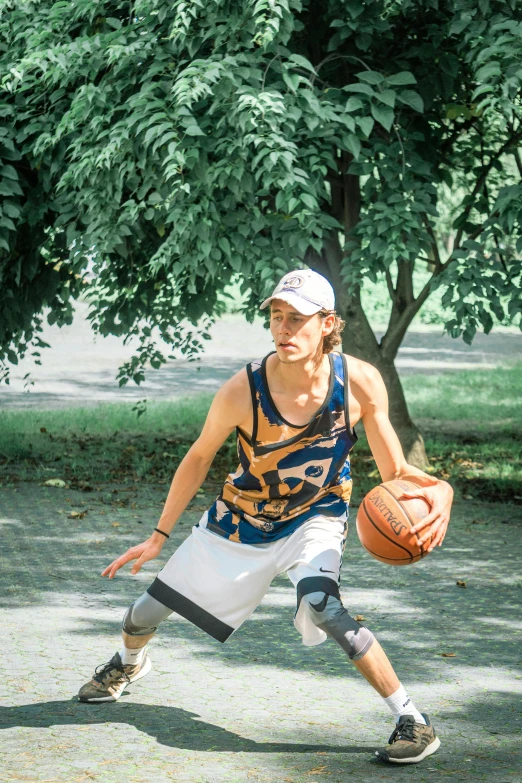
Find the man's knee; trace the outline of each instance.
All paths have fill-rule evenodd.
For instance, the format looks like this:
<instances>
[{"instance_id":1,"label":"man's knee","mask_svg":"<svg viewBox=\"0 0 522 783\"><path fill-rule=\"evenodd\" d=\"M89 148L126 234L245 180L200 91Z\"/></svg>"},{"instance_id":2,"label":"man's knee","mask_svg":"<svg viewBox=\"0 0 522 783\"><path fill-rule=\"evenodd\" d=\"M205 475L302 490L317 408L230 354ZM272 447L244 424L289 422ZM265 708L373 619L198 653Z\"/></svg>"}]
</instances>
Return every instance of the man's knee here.
<instances>
[{"instance_id":1,"label":"man's knee","mask_svg":"<svg viewBox=\"0 0 522 783\"><path fill-rule=\"evenodd\" d=\"M123 619L122 628L125 633L131 636L142 636L149 635L155 632L160 622L164 619L171 613L170 609L162 604L146 592L140 598L130 605L125 614Z\"/></svg>"},{"instance_id":2,"label":"man's knee","mask_svg":"<svg viewBox=\"0 0 522 783\"><path fill-rule=\"evenodd\" d=\"M374 636L366 627L361 625L351 617L341 602L338 585L331 579L310 577L302 580L297 584L298 594L298 610L302 602L313 623L336 641L343 649L351 660L358 660L363 657L373 644Z\"/></svg>"}]
</instances>

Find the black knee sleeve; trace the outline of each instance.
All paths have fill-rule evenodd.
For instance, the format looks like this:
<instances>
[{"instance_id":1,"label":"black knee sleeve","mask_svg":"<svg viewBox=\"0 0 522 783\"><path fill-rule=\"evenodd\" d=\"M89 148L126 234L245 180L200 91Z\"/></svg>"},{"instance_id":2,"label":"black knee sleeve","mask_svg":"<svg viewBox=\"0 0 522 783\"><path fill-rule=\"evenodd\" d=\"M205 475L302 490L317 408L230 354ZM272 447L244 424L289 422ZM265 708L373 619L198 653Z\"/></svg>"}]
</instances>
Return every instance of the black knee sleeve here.
<instances>
[{"instance_id":1,"label":"black knee sleeve","mask_svg":"<svg viewBox=\"0 0 522 783\"><path fill-rule=\"evenodd\" d=\"M297 609L304 602L314 624L334 639L343 649L351 660L358 660L363 657L373 644L374 636L366 627L361 625L350 616L341 601L337 583L327 577L309 577L300 581L297 586L298 602Z\"/></svg>"}]
</instances>

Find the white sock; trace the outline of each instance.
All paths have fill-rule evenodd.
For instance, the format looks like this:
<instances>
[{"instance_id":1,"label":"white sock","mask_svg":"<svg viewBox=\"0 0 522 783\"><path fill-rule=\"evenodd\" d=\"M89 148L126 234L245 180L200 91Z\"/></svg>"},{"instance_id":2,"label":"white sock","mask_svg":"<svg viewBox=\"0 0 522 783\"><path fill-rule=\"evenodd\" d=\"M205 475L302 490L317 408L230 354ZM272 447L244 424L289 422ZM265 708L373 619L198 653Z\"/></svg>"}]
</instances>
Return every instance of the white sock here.
<instances>
[{"instance_id":1,"label":"white sock","mask_svg":"<svg viewBox=\"0 0 522 783\"><path fill-rule=\"evenodd\" d=\"M124 646L119 652L123 665L127 665L131 664L134 665L141 664L145 656L147 645L143 646L145 647L134 649L128 648Z\"/></svg>"},{"instance_id":2,"label":"white sock","mask_svg":"<svg viewBox=\"0 0 522 783\"><path fill-rule=\"evenodd\" d=\"M400 717L404 715L412 715L415 719L416 722L425 724L426 722L409 697L403 685L401 684L398 690L388 697L383 699L392 712L396 722L398 722Z\"/></svg>"}]
</instances>

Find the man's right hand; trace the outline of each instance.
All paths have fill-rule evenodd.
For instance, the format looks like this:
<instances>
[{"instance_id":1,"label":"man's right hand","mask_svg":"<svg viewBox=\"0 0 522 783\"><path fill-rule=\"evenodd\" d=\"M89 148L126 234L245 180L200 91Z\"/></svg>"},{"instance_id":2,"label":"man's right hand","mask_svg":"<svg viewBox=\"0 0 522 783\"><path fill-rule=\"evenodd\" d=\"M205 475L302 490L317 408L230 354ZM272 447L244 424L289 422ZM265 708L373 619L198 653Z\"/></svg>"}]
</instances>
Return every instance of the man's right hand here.
<instances>
[{"instance_id":1,"label":"man's right hand","mask_svg":"<svg viewBox=\"0 0 522 783\"><path fill-rule=\"evenodd\" d=\"M144 542L128 549L129 550L111 563L101 574L101 576L108 576L111 580L118 570L127 563L133 560L138 560L131 569L131 574L136 574L144 563L157 557L161 551L166 538L160 534L155 532Z\"/></svg>"}]
</instances>

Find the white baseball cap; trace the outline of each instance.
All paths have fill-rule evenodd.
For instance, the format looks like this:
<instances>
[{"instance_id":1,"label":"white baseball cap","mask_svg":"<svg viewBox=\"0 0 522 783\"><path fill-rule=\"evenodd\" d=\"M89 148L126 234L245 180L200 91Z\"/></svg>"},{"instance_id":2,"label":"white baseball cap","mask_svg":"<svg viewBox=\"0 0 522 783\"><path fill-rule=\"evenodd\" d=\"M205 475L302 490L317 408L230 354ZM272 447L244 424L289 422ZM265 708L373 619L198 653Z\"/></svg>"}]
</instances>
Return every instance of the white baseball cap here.
<instances>
[{"instance_id":1,"label":"white baseball cap","mask_svg":"<svg viewBox=\"0 0 522 783\"><path fill-rule=\"evenodd\" d=\"M333 288L326 278L311 269L299 269L288 273L281 279L270 296L260 305L260 309L266 308L273 299L280 299L293 306L296 310L304 315L312 315L322 310L335 311L335 296Z\"/></svg>"}]
</instances>

